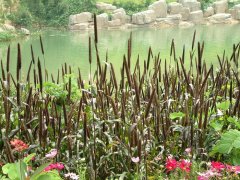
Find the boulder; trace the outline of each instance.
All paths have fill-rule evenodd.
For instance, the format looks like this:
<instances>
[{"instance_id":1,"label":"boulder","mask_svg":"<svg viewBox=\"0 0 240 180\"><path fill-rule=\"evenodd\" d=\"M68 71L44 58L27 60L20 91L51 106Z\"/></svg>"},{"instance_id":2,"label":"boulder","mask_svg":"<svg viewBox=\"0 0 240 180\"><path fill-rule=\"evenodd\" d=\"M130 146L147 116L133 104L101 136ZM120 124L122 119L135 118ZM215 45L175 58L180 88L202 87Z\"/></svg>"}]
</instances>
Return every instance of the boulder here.
<instances>
[{"instance_id":1,"label":"boulder","mask_svg":"<svg viewBox=\"0 0 240 180\"><path fill-rule=\"evenodd\" d=\"M240 20L240 4L236 5L235 5L233 9L234 9L234 18L238 20Z\"/></svg>"},{"instance_id":2,"label":"boulder","mask_svg":"<svg viewBox=\"0 0 240 180\"><path fill-rule=\"evenodd\" d=\"M97 2L96 5L97 9L109 12L111 12L117 9L117 7L112 5L113 4L110 4L102 2Z\"/></svg>"},{"instance_id":3,"label":"boulder","mask_svg":"<svg viewBox=\"0 0 240 180\"><path fill-rule=\"evenodd\" d=\"M190 9L190 12L195 11L197 11L201 9L201 3L196 0L180 0L179 2L184 6L182 7L186 7Z\"/></svg>"},{"instance_id":4,"label":"boulder","mask_svg":"<svg viewBox=\"0 0 240 180\"><path fill-rule=\"evenodd\" d=\"M169 14L180 14L181 10L182 12L183 5L179 3L175 2L171 2L173 3L169 3L168 6L168 10Z\"/></svg>"},{"instance_id":5,"label":"boulder","mask_svg":"<svg viewBox=\"0 0 240 180\"><path fill-rule=\"evenodd\" d=\"M226 12L228 8L228 4L227 0L220 0L222 1L217 1L213 3L214 12L215 14L220 13L225 13Z\"/></svg>"},{"instance_id":6,"label":"boulder","mask_svg":"<svg viewBox=\"0 0 240 180\"><path fill-rule=\"evenodd\" d=\"M156 16L155 11L151 10L147 10L147 11L140 12L132 15L132 23L135 24L141 25L150 23L155 21L156 20Z\"/></svg>"},{"instance_id":7,"label":"boulder","mask_svg":"<svg viewBox=\"0 0 240 180\"><path fill-rule=\"evenodd\" d=\"M75 24L69 27L71 31L72 30L87 30L89 25L89 23L78 23L80 24Z\"/></svg>"},{"instance_id":8,"label":"boulder","mask_svg":"<svg viewBox=\"0 0 240 180\"><path fill-rule=\"evenodd\" d=\"M157 18L158 17L163 18L167 16L167 4L165 0L160 0L158 1L157 1L152 4L148 7L149 10L153 10L155 13Z\"/></svg>"},{"instance_id":9,"label":"boulder","mask_svg":"<svg viewBox=\"0 0 240 180\"><path fill-rule=\"evenodd\" d=\"M83 13L72 15L70 15L69 20L69 25L79 24L81 23L85 23L93 21L92 14L89 12L83 12Z\"/></svg>"},{"instance_id":10,"label":"boulder","mask_svg":"<svg viewBox=\"0 0 240 180\"><path fill-rule=\"evenodd\" d=\"M159 28L171 27L176 26L181 22L182 16L181 14L177 14L173 15L169 15L165 18L157 18L156 21L156 27Z\"/></svg>"},{"instance_id":11,"label":"boulder","mask_svg":"<svg viewBox=\"0 0 240 180\"><path fill-rule=\"evenodd\" d=\"M209 21L214 24L227 23L231 23L231 14L223 13L219 13L214 15L210 17L209 16Z\"/></svg>"},{"instance_id":12,"label":"boulder","mask_svg":"<svg viewBox=\"0 0 240 180\"><path fill-rule=\"evenodd\" d=\"M187 21L189 18L190 13L190 9L187 7L183 7L181 12L182 18L183 21Z\"/></svg>"},{"instance_id":13,"label":"boulder","mask_svg":"<svg viewBox=\"0 0 240 180\"><path fill-rule=\"evenodd\" d=\"M7 31L11 31L12 32L16 31L15 27L9 24L5 24L2 26L3 30Z\"/></svg>"},{"instance_id":14,"label":"boulder","mask_svg":"<svg viewBox=\"0 0 240 180\"><path fill-rule=\"evenodd\" d=\"M189 20L195 24L199 24L203 22L203 11L201 10L197 11L190 12Z\"/></svg>"},{"instance_id":15,"label":"boulder","mask_svg":"<svg viewBox=\"0 0 240 180\"><path fill-rule=\"evenodd\" d=\"M25 28L21 28L21 32L26 35L30 35L30 31L29 30Z\"/></svg>"},{"instance_id":16,"label":"boulder","mask_svg":"<svg viewBox=\"0 0 240 180\"><path fill-rule=\"evenodd\" d=\"M213 15L214 14L214 10L213 7L208 7L208 8L204 10L204 17L209 17Z\"/></svg>"},{"instance_id":17,"label":"boulder","mask_svg":"<svg viewBox=\"0 0 240 180\"><path fill-rule=\"evenodd\" d=\"M121 24L125 24L126 22L126 18L127 18L125 10L122 8L115 10L112 15L112 20L114 20L119 19L121 22Z\"/></svg>"},{"instance_id":18,"label":"boulder","mask_svg":"<svg viewBox=\"0 0 240 180\"><path fill-rule=\"evenodd\" d=\"M69 24L70 26L76 24L77 23L76 19L76 15L70 15L69 18Z\"/></svg>"},{"instance_id":19,"label":"boulder","mask_svg":"<svg viewBox=\"0 0 240 180\"><path fill-rule=\"evenodd\" d=\"M100 29L104 28L108 26L108 14L106 13L102 13L104 14L97 15L97 25L99 29Z\"/></svg>"},{"instance_id":20,"label":"boulder","mask_svg":"<svg viewBox=\"0 0 240 180\"><path fill-rule=\"evenodd\" d=\"M183 21L179 23L179 27L182 28L189 28L193 26L194 26L194 24L190 22Z\"/></svg>"},{"instance_id":21,"label":"boulder","mask_svg":"<svg viewBox=\"0 0 240 180\"><path fill-rule=\"evenodd\" d=\"M127 15L126 16L126 23L129 23L127 24L131 23L131 16Z\"/></svg>"},{"instance_id":22,"label":"boulder","mask_svg":"<svg viewBox=\"0 0 240 180\"><path fill-rule=\"evenodd\" d=\"M108 26L111 27L118 27L122 25L121 20L120 19L116 19L114 20L108 21Z\"/></svg>"}]
</instances>

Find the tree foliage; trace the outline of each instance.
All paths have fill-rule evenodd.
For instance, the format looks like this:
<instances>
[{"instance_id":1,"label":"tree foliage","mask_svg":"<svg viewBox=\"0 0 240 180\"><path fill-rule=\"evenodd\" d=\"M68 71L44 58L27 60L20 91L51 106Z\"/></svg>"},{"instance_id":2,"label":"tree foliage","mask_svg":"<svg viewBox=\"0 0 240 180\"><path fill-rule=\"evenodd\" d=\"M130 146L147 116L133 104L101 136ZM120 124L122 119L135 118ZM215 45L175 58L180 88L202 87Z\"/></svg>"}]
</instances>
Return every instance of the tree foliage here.
<instances>
[{"instance_id":1,"label":"tree foliage","mask_svg":"<svg viewBox=\"0 0 240 180\"><path fill-rule=\"evenodd\" d=\"M97 10L96 9L95 5L96 1L94 0L33 0L20 0L18 8L16 12L11 13L10 18L16 25L22 25L26 26L26 25L30 26L32 22L36 25L58 26L67 25L68 19L68 17L72 14L79 13L84 11L88 11L92 12Z\"/></svg>"}]
</instances>

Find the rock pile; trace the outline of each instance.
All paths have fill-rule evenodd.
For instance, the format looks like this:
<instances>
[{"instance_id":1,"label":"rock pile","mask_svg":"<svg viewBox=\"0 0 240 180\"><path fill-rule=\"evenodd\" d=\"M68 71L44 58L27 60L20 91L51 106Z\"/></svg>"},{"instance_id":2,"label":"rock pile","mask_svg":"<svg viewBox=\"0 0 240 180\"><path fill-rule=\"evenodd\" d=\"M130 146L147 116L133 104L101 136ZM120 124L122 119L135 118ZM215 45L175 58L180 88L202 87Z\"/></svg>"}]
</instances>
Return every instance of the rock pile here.
<instances>
[{"instance_id":1,"label":"rock pile","mask_svg":"<svg viewBox=\"0 0 240 180\"><path fill-rule=\"evenodd\" d=\"M240 4L236 5L232 8L228 10L228 5L227 0L220 0L215 2L210 6L204 10L201 10L201 4L196 0L178 0L178 2L172 2L167 4L165 0L158 0L149 6L147 10L133 14L132 16L127 15L125 10L122 8L118 8L110 4L104 3L97 3L96 6L99 10L104 11L104 13L97 15L98 28L101 29L123 28L144 27L148 26L160 28L165 27L177 26L185 28L186 27L190 27L196 24L205 24L234 23L240 21ZM69 16L69 30L86 30L93 29L93 15L87 11L82 13Z\"/></svg>"}]
</instances>

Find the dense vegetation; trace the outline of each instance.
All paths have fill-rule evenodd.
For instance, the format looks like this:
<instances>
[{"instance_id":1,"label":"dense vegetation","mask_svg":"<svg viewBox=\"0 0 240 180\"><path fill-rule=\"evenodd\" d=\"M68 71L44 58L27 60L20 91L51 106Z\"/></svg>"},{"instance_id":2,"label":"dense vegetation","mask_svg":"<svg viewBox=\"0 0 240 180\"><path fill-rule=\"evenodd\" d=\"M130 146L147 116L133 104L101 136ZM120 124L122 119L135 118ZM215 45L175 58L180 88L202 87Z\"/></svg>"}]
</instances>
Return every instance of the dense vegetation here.
<instances>
[{"instance_id":1,"label":"dense vegetation","mask_svg":"<svg viewBox=\"0 0 240 180\"><path fill-rule=\"evenodd\" d=\"M67 26L68 22L69 15L79 13L85 11L96 12L95 0L38 0L33 1L31 0L21 0L18 2L13 3L14 0L4 0L6 9L3 18L7 18L11 20L15 24L21 26L29 26L33 25L42 26Z\"/></svg>"},{"instance_id":2,"label":"dense vegetation","mask_svg":"<svg viewBox=\"0 0 240 180\"><path fill-rule=\"evenodd\" d=\"M140 69L141 56L134 65L131 56L132 37L129 38L127 54L123 56L123 64L121 68L121 76L117 78L116 72L106 55L105 63L101 65L96 43L89 38L89 51L90 77L89 81L83 81L81 74L81 69L74 73L71 66L64 64L57 74L50 74L45 67L45 51L41 37L40 39L42 57L37 60L32 49L32 59L26 78L22 78L21 73L22 62L21 55L21 48L18 44L18 52L16 76L10 73L10 53L11 49L9 46L6 66L1 65L1 84L0 123L1 129L0 138L0 165L6 164L2 167L2 178L16 179L16 174L24 179L28 176L32 179L59 179L65 175L65 179L73 179L77 176L69 173L76 173L83 179L104 179L108 178L133 179L157 179L181 177L181 179L197 179L217 178L224 176L233 179L239 178L240 168L239 156L240 140L240 125L239 121L240 113L240 101L239 59L240 43L233 46L233 52L229 57L225 54L218 56L219 64L216 69L212 66L208 67L203 59L204 43L199 41L196 45L194 33L191 49L184 49L181 55L176 54L174 40L172 42L168 61L161 59L160 54L153 54L151 48L148 49L148 58L144 62L144 67ZM97 64L96 72L91 68L93 63ZM175 62L168 65L169 61Z\"/></svg>"},{"instance_id":3,"label":"dense vegetation","mask_svg":"<svg viewBox=\"0 0 240 180\"><path fill-rule=\"evenodd\" d=\"M18 1L14 0L3 0L4 2L5 12L1 14L2 19L10 19L15 25L28 27L35 26L39 27L44 26L55 26L61 27L59 26L66 27L68 24L68 19L71 14L79 13L85 11L100 13L102 13L96 9L96 0L38 0L34 1L30 0L22 0ZM150 3L154 1L150 0L142 0L140 1L118 1L110 2L118 7L122 7L130 14L140 11L147 8Z\"/></svg>"},{"instance_id":4,"label":"dense vegetation","mask_svg":"<svg viewBox=\"0 0 240 180\"><path fill-rule=\"evenodd\" d=\"M110 3L118 7L121 7L125 9L127 13L128 14L130 15L134 13L139 12L143 10L146 10L149 5L154 2L156 1L154 0L99 0L102 2Z\"/></svg>"}]
</instances>

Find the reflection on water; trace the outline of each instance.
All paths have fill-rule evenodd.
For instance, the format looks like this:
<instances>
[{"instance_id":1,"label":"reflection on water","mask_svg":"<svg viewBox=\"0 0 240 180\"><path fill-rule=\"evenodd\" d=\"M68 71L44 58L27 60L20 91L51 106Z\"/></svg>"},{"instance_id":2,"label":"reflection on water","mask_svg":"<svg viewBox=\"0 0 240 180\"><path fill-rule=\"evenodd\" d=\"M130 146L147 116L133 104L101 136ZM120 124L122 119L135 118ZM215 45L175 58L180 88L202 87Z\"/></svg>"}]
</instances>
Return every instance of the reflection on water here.
<instances>
[{"instance_id":1,"label":"reflection on water","mask_svg":"<svg viewBox=\"0 0 240 180\"><path fill-rule=\"evenodd\" d=\"M151 46L154 53L160 52L162 58L169 58L170 46L173 37L177 48L177 56L181 55L183 45L186 45L186 50L190 50L192 38L195 28L197 32L196 41L205 41L205 48L204 57L208 64L217 62L216 54L222 54L224 49L228 54L231 52L233 43L238 43L240 40L239 31L240 33L240 25L222 25L202 26L198 26L186 29L175 28L157 29L148 29L118 30L109 30L111 31L103 30L99 31L99 41L98 45L101 59L102 62L105 61L106 52L108 52L109 60L117 68L122 64L123 54L126 54L127 50L127 41L132 30L133 44L132 61L135 62L138 54L140 55L141 64L145 58L146 59L149 46ZM75 67L80 67L85 78L87 77L89 68L88 61L88 37L93 36L93 32L73 32L47 31L42 34L45 50L46 65L49 72L56 74L58 68L66 62ZM39 37L29 37L24 39L18 40L22 44L23 70L28 68L31 58L30 45L32 44L34 49L36 58L39 57L41 61L43 58L40 49ZM16 52L17 40L10 43L12 48L11 57L11 70L14 74L16 67ZM9 43L0 43L0 57L2 57L4 62L6 59L6 50ZM95 63L93 63L93 68L97 67Z\"/></svg>"}]
</instances>

